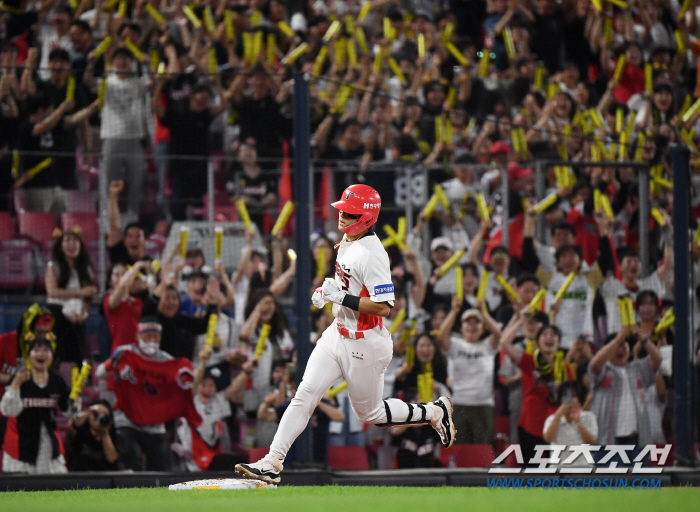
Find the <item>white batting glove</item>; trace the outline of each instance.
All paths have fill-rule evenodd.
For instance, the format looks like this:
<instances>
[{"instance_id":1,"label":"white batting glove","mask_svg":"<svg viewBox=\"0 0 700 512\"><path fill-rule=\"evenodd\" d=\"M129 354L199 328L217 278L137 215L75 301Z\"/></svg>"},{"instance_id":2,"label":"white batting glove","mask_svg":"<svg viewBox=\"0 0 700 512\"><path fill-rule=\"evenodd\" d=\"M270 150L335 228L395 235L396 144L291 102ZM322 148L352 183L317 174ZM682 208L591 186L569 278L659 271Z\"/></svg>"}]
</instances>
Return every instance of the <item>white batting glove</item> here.
<instances>
[{"instance_id":1,"label":"white batting glove","mask_svg":"<svg viewBox=\"0 0 700 512\"><path fill-rule=\"evenodd\" d=\"M322 288L323 299L329 302L333 302L337 304L342 304L343 300L347 293L347 292L341 290L339 286L335 280L330 278L326 278L323 283Z\"/></svg>"},{"instance_id":2,"label":"white batting glove","mask_svg":"<svg viewBox=\"0 0 700 512\"><path fill-rule=\"evenodd\" d=\"M322 288L318 287L313 294L311 299L312 303L316 308L320 309L324 308L323 307L327 302L323 297Z\"/></svg>"}]
</instances>

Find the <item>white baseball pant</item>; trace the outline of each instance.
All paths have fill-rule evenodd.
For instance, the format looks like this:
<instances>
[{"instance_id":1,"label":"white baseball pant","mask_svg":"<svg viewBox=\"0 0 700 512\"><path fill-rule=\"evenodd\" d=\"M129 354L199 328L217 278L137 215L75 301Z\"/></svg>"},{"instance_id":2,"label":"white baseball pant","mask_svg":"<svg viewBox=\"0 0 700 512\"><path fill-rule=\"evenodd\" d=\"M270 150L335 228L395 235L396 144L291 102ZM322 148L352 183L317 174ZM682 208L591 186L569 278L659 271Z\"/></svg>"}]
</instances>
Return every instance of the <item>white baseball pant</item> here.
<instances>
[{"instance_id":1,"label":"white baseball pant","mask_svg":"<svg viewBox=\"0 0 700 512\"><path fill-rule=\"evenodd\" d=\"M341 377L345 378L351 405L360 420L366 423L387 425L428 423L432 416L430 407L409 405L398 399L382 399L384 383L384 373L392 357L393 347L390 333L386 329L363 331L366 338L356 340L341 336L337 329L337 319L326 329L313 350L307 364L302 381L298 386L294 397L283 415L270 448L270 454L283 461L292 444L305 428L314 410L331 385Z\"/></svg>"}]
</instances>

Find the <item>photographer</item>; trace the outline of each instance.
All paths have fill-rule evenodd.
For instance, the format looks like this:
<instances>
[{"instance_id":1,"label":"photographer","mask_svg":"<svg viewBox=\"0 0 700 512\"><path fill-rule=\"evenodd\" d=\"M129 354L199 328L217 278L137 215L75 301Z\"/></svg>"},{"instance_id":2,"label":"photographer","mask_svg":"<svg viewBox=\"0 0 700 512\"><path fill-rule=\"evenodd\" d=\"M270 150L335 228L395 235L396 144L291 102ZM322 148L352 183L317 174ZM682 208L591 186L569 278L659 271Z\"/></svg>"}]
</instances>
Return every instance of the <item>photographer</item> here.
<instances>
[{"instance_id":1,"label":"photographer","mask_svg":"<svg viewBox=\"0 0 700 512\"><path fill-rule=\"evenodd\" d=\"M88 409L83 411L70 421L67 428L68 444L68 470L73 471L115 471L119 469L117 463L119 456L117 448L119 439L115 429L110 404L104 400L95 400Z\"/></svg>"},{"instance_id":2,"label":"photographer","mask_svg":"<svg viewBox=\"0 0 700 512\"><path fill-rule=\"evenodd\" d=\"M2 473L51 474L63 473L67 471L63 454L63 447L58 436L55 415L57 407L64 411L68 410L70 389L62 378L49 369L53 361L55 344L42 336L32 338L29 347L30 371L23 359L18 359L17 370L0 401L0 414L9 418L3 444Z\"/></svg>"}]
</instances>

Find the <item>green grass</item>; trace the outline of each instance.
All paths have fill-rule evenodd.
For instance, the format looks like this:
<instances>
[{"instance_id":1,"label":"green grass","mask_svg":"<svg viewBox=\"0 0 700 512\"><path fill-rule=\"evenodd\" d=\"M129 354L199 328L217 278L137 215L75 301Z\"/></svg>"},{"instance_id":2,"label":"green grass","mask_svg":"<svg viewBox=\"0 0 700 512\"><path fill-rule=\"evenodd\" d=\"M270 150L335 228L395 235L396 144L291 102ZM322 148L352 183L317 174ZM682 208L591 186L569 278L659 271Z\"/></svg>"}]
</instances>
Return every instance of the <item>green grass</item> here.
<instances>
[{"instance_id":1,"label":"green grass","mask_svg":"<svg viewBox=\"0 0 700 512\"><path fill-rule=\"evenodd\" d=\"M354 487L328 486L324 487L285 487L274 489L227 491L170 491L165 488L155 489L126 489L0 493L0 511L5 512L23 511L70 512L123 512L209 512L220 510L235 512L271 511L275 512L320 511L338 512L353 511L369 512L420 511L517 512L559 510L567 512L640 511L684 511L696 509L700 495L700 491L692 488L673 488L650 490L493 490L482 488Z\"/></svg>"}]
</instances>

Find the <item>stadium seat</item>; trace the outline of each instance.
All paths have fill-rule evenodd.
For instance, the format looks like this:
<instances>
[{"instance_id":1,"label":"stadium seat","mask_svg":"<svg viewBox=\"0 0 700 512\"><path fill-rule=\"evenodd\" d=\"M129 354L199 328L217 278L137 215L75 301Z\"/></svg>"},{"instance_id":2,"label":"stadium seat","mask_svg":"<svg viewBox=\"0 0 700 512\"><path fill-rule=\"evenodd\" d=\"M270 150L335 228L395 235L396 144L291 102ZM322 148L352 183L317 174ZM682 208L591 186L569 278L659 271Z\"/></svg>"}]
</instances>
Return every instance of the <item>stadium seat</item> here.
<instances>
[{"instance_id":1,"label":"stadium seat","mask_svg":"<svg viewBox=\"0 0 700 512\"><path fill-rule=\"evenodd\" d=\"M33 249L32 245L29 241L21 239L0 241L0 289L5 290L11 290L28 289L32 284L34 280L34 275L32 271L32 265Z\"/></svg>"},{"instance_id":2,"label":"stadium seat","mask_svg":"<svg viewBox=\"0 0 700 512\"><path fill-rule=\"evenodd\" d=\"M249 462L252 463L256 462L262 458L269 453L269 447L254 447L249 449L248 453L249 457Z\"/></svg>"},{"instance_id":3,"label":"stadium seat","mask_svg":"<svg viewBox=\"0 0 700 512\"><path fill-rule=\"evenodd\" d=\"M439 460L444 467L448 467L450 457L454 455L457 467L470 468L482 468L491 465L496 457L493 448L490 444L455 444L449 450L441 449Z\"/></svg>"},{"instance_id":4,"label":"stadium seat","mask_svg":"<svg viewBox=\"0 0 700 512\"><path fill-rule=\"evenodd\" d=\"M0 241L12 239L16 237L15 228L10 213L3 210L0 214Z\"/></svg>"},{"instance_id":5,"label":"stadium seat","mask_svg":"<svg viewBox=\"0 0 700 512\"><path fill-rule=\"evenodd\" d=\"M61 223L63 231L68 231L77 225L81 227L82 231L81 237L85 243L99 239L99 228L96 217L96 214L84 212L67 212L61 214Z\"/></svg>"},{"instance_id":6,"label":"stadium seat","mask_svg":"<svg viewBox=\"0 0 700 512\"><path fill-rule=\"evenodd\" d=\"M53 215L48 212L34 212L22 211L18 213L18 226L20 236L27 238L38 244L42 244L53 240L53 232L56 226Z\"/></svg>"},{"instance_id":7,"label":"stadium seat","mask_svg":"<svg viewBox=\"0 0 700 512\"><path fill-rule=\"evenodd\" d=\"M369 462L366 450L364 446L328 446L328 465L332 468L338 470L354 470L361 471L370 469Z\"/></svg>"},{"instance_id":8,"label":"stadium seat","mask_svg":"<svg viewBox=\"0 0 700 512\"><path fill-rule=\"evenodd\" d=\"M97 210L94 202L91 193L87 191L77 190L64 190L66 207L68 212L86 212L96 214Z\"/></svg>"}]
</instances>

